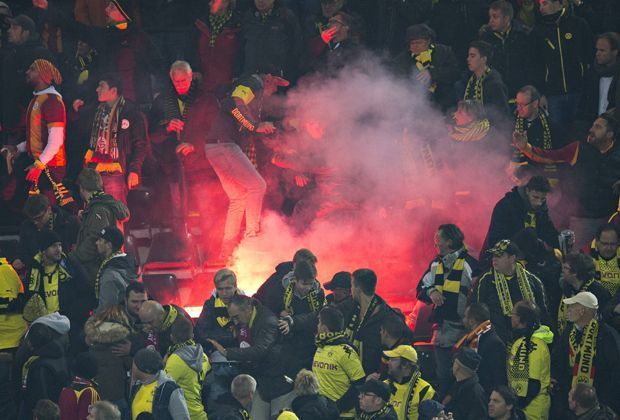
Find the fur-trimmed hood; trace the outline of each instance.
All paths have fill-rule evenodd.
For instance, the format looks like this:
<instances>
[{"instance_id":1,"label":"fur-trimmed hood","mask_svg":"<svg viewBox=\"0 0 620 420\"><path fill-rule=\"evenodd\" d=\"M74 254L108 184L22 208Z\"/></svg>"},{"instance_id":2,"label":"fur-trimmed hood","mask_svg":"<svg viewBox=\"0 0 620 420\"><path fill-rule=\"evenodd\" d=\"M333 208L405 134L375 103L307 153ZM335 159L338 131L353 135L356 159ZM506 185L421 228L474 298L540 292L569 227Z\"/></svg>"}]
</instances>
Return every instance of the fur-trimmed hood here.
<instances>
[{"instance_id":1,"label":"fur-trimmed hood","mask_svg":"<svg viewBox=\"0 0 620 420\"><path fill-rule=\"evenodd\" d=\"M86 338L86 342L92 345L99 344L111 344L119 342L128 338L130 334L130 329L126 326L117 322L107 321L101 322L91 318L86 323L84 329Z\"/></svg>"}]
</instances>

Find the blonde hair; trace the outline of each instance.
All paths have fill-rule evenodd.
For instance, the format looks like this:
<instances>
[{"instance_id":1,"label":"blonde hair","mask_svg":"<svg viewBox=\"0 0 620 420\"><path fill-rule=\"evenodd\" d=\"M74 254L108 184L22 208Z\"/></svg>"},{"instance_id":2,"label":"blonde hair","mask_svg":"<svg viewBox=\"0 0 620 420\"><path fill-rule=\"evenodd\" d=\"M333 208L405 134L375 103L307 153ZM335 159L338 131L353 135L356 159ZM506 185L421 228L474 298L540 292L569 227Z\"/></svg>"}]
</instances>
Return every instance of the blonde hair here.
<instances>
[{"instance_id":1,"label":"blonde hair","mask_svg":"<svg viewBox=\"0 0 620 420\"><path fill-rule=\"evenodd\" d=\"M302 369L297 375L295 379L294 388L297 395L314 395L318 394L319 390L318 380L316 376L313 372L306 369Z\"/></svg>"},{"instance_id":2,"label":"blonde hair","mask_svg":"<svg viewBox=\"0 0 620 420\"><path fill-rule=\"evenodd\" d=\"M223 268L223 269L218 270L214 276L213 280L216 285L224 281L228 280L232 278L234 280L235 285L237 282L236 274L231 270L227 268Z\"/></svg>"}]
</instances>

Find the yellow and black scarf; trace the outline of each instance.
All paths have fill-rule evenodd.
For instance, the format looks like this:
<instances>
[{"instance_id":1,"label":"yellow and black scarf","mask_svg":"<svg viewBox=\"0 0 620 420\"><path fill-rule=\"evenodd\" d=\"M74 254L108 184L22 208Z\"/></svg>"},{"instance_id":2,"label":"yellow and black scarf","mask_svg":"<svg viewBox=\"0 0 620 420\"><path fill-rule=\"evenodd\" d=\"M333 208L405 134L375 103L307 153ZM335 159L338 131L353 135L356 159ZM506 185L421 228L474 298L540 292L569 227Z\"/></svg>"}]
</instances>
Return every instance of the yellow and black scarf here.
<instances>
[{"instance_id":1,"label":"yellow and black scarf","mask_svg":"<svg viewBox=\"0 0 620 420\"><path fill-rule=\"evenodd\" d=\"M217 297L214 303L214 315L219 326L223 328L229 328L232 324L228 315L227 307L221 298Z\"/></svg>"},{"instance_id":2,"label":"yellow and black scarf","mask_svg":"<svg viewBox=\"0 0 620 420\"><path fill-rule=\"evenodd\" d=\"M409 418L408 414L409 412L410 406L414 398L414 392L416 388L417 383L421 376L421 372L417 369L412 375L412 377L410 378L408 387L405 401L400 408L400 415L397 417L405 419ZM388 384L393 391L394 394L395 388L393 385L393 381L389 379Z\"/></svg>"},{"instance_id":3,"label":"yellow and black scarf","mask_svg":"<svg viewBox=\"0 0 620 420\"><path fill-rule=\"evenodd\" d=\"M529 356L533 349L531 335L522 338L514 355L509 361L508 372L508 383L515 391L519 397L525 397L527 394L529 379Z\"/></svg>"},{"instance_id":4,"label":"yellow and black scarf","mask_svg":"<svg viewBox=\"0 0 620 420\"><path fill-rule=\"evenodd\" d=\"M455 125L449 137L458 142L473 142L482 140L486 137L490 129L490 123L488 119L483 119L474 121L466 125L461 126Z\"/></svg>"},{"instance_id":5,"label":"yellow and black scarf","mask_svg":"<svg viewBox=\"0 0 620 420\"><path fill-rule=\"evenodd\" d=\"M319 294L320 289L314 288L307 294L308 305L312 313L318 313L323 306L325 306L325 300L321 301ZM284 309L290 316L294 315L294 309L292 305L294 294L294 289L296 281L292 280L286 288L284 292Z\"/></svg>"},{"instance_id":6,"label":"yellow and black scarf","mask_svg":"<svg viewBox=\"0 0 620 420\"><path fill-rule=\"evenodd\" d=\"M167 331L172 325L177 318L178 316L178 312L175 306L173 305L165 305L165 309L166 307L169 309L162 323L161 330L162 331Z\"/></svg>"},{"instance_id":7,"label":"yellow and black scarf","mask_svg":"<svg viewBox=\"0 0 620 420\"><path fill-rule=\"evenodd\" d=\"M443 258L439 257L434 279L436 290L440 292L445 300L443 305L434 309L441 312L443 319L459 321L461 318L458 313L458 307L459 297L461 290L461 284L467 251L462 249L459 253L451 269L447 275L445 273Z\"/></svg>"},{"instance_id":8,"label":"yellow and black scarf","mask_svg":"<svg viewBox=\"0 0 620 420\"><path fill-rule=\"evenodd\" d=\"M570 297L563 294L560 300L560 303L558 309L558 325L557 323L558 334L561 335L566 327L567 323L566 312L568 305L563 302L564 299ZM590 279L582 285L578 291L575 294L586 291L589 291L591 285L594 283L595 279Z\"/></svg>"},{"instance_id":9,"label":"yellow and black scarf","mask_svg":"<svg viewBox=\"0 0 620 420\"><path fill-rule=\"evenodd\" d=\"M95 280L95 295L97 299L99 299L100 289L100 281L103 271L111 259L123 253L119 251L114 253L113 253L108 257L103 260L97 272Z\"/></svg>"},{"instance_id":10,"label":"yellow and black scarf","mask_svg":"<svg viewBox=\"0 0 620 420\"><path fill-rule=\"evenodd\" d=\"M543 131L543 139L542 148L545 150L551 150L553 146L551 139L551 131L548 120L548 117L545 111L541 109L539 113L539 118ZM528 120L526 124L526 119L517 116L515 123L515 131L522 132L526 132L533 123Z\"/></svg>"},{"instance_id":11,"label":"yellow and black scarf","mask_svg":"<svg viewBox=\"0 0 620 420\"><path fill-rule=\"evenodd\" d=\"M572 370L572 388L578 383L585 383L593 386L595 374L594 361L596 354L597 339L599 328L599 324L596 319L592 319L585 327L581 339L577 343L577 329L574 325L569 335L569 359Z\"/></svg>"},{"instance_id":12,"label":"yellow and black scarf","mask_svg":"<svg viewBox=\"0 0 620 420\"><path fill-rule=\"evenodd\" d=\"M421 72L427 70L431 67L432 63L432 55L435 48L435 44L430 44L429 49L426 50L417 55L413 55L415 62L416 68ZM431 93L434 93L438 85L432 81L428 88Z\"/></svg>"},{"instance_id":13,"label":"yellow and black scarf","mask_svg":"<svg viewBox=\"0 0 620 420\"><path fill-rule=\"evenodd\" d=\"M383 408L376 412L372 413L360 412L358 418L361 420L372 420L380 418L388 418L386 417L385 417L389 412L392 407L391 403L386 403Z\"/></svg>"},{"instance_id":14,"label":"yellow and black scarf","mask_svg":"<svg viewBox=\"0 0 620 420\"><path fill-rule=\"evenodd\" d=\"M503 315L510 316L513 308L513 303L506 276L493 269L496 288ZM516 272L515 274L523 299L524 300L535 303L536 302L534 296L531 286L528 279L526 271L521 263L516 263Z\"/></svg>"},{"instance_id":15,"label":"yellow and black scarf","mask_svg":"<svg viewBox=\"0 0 620 420\"><path fill-rule=\"evenodd\" d=\"M372 298L370 303L365 312L361 315L361 308L359 303L355 302L355 304L350 321L344 331L345 336L353 341L355 339L360 329L371 315L379 304L380 303L378 298L375 294Z\"/></svg>"},{"instance_id":16,"label":"yellow and black scarf","mask_svg":"<svg viewBox=\"0 0 620 420\"><path fill-rule=\"evenodd\" d=\"M35 266L30 270L29 277L29 290L41 295L45 299L45 295L43 277L49 278L52 283L56 284L60 287L61 283L71 280L72 276L66 266L66 258L65 254L62 254L61 261L57 263L55 269L50 273L45 273L45 268L42 263L42 256L40 252L34 256Z\"/></svg>"},{"instance_id":17,"label":"yellow and black scarf","mask_svg":"<svg viewBox=\"0 0 620 420\"><path fill-rule=\"evenodd\" d=\"M196 99L198 91L198 86L199 82L194 78L191 83L189 90L185 95L179 95L173 87L171 89L169 95L167 95L164 106L164 120L160 122L163 125L167 125L171 120L176 119L186 122L189 111ZM180 141L183 141L185 129L180 134Z\"/></svg>"},{"instance_id":18,"label":"yellow and black scarf","mask_svg":"<svg viewBox=\"0 0 620 420\"><path fill-rule=\"evenodd\" d=\"M194 346L197 344L196 343L193 339L189 339L189 340L171 345L168 350L166 354L171 355L181 348L186 347Z\"/></svg>"},{"instance_id":19,"label":"yellow and black scarf","mask_svg":"<svg viewBox=\"0 0 620 420\"><path fill-rule=\"evenodd\" d=\"M71 195L71 194L61 181L57 182L53 179L48 167L44 167L43 172L51 185L54 196L58 205L61 206L65 206L75 201ZM37 195L41 193L39 186L38 180L36 180L31 186L28 192L29 196Z\"/></svg>"},{"instance_id":20,"label":"yellow and black scarf","mask_svg":"<svg viewBox=\"0 0 620 420\"><path fill-rule=\"evenodd\" d=\"M487 76L491 73L491 68L487 67L481 77L477 78L475 74L472 74L468 80L465 91L463 99L466 100L474 100L478 101L484 105L484 94L483 83Z\"/></svg>"},{"instance_id":21,"label":"yellow and black scarf","mask_svg":"<svg viewBox=\"0 0 620 420\"><path fill-rule=\"evenodd\" d=\"M315 345L319 348L324 347L330 345L335 345L344 344L351 345L348 338L342 330L337 332L333 332L317 333L315 336Z\"/></svg>"}]
</instances>

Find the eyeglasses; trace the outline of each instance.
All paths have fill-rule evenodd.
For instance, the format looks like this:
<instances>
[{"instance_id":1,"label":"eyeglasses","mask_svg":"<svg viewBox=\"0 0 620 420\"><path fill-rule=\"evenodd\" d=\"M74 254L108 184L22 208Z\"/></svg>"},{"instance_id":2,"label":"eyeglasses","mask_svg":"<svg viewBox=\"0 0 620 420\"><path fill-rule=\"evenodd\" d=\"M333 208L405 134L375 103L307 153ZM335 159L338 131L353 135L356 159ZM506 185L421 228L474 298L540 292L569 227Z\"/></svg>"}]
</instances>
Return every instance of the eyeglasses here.
<instances>
[{"instance_id":1,"label":"eyeglasses","mask_svg":"<svg viewBox=\"0 0 620 420\"><path fill-rule=\"evenodd\" d=\"M519 108L524 108L528 106L537 100L538 99L535 99L529 102L524 104L518 103L516 103L516 107Z\"/></svg>"}]
</instances>

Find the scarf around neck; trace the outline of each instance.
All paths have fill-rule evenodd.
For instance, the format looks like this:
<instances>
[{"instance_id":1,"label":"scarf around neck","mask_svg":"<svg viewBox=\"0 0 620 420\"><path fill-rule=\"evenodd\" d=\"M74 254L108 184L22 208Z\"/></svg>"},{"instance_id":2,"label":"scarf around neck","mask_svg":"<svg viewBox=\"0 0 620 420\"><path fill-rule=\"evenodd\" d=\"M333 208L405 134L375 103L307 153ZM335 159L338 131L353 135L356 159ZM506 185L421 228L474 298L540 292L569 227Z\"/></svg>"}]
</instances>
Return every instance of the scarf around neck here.
<instances>
[{"instance_id":1,"label":"scarf around neck","mask_svg":"<svg viewBox=\"0 0 620 420\"><path fill-rule=\"evenodd\" d=\"M569 334L569 359L572 376L572 384L573 388L578 383L585 383L593 386L595 375L594 360L596 356L597 348L597 341L599 329L599 323L596 319L592 319L585 327L580 340L577 339L578 330L574 324Z\"/></svg>"},{"instance_id":2,"label":"scarf around neck","mask_svg":"<svg viewBox=\"0 0 620 420\"><path fill-rule=\"evenodd\" d=\"M92 127L90 139L89 148L102 163L117 162L119 158L118 135L120 116L126 103L124 97L120 96L116 102L110 107L107 103L102 103L98 106Z\"/></svg>"},{"instance_id":3,"label":"scarf around neck","mask_svg":"<svg viewBox=\"0 0 620 420\"><path fill-rule=\"evenodd\" d=\"M510 316L513 308L513 303L509 288L508 281L505 275L493 270L494 273L496 289L502 310L503 315ZM523 300L529 301L535 303L534 295L525 269L521 263L516 263L516 271L514 276L516 279L523 298Z\"/></svg>"}]
</instances>

